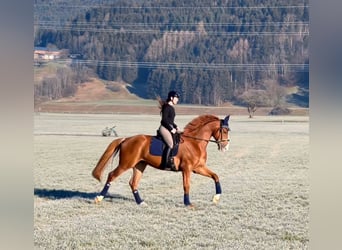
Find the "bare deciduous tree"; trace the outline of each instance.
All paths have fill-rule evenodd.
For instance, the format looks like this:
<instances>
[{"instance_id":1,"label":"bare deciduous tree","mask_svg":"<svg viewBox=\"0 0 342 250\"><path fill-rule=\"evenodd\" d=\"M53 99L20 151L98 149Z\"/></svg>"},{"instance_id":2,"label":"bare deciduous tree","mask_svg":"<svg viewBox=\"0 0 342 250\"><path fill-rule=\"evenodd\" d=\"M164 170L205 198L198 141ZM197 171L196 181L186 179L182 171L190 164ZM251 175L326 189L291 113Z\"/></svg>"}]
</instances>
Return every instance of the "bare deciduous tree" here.
<instances>
[{"instance_id":1,"label":"bare deciduous tree","mask_svg":"<svg viewBox=\"0 0 342 250\"><path fill-rule=\"evenodd\" d=\"M273 80L269 80L264 82L263 85L264 86L268 96L269 104L268 106L275 107L277 106L282 107L284 104L285 103L286 91L284 87L280 86L278 82Z\"/></svg>"}]
</instances>

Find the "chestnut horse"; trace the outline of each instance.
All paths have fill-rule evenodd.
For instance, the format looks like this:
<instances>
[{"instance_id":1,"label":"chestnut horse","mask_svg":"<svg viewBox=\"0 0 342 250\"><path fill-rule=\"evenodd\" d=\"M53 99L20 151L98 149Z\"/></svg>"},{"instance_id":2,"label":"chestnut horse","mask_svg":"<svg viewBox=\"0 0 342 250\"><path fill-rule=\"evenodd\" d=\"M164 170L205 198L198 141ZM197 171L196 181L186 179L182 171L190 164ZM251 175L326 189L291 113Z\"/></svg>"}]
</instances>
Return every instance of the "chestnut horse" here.
<instances>
[{"instance_id":1,"label":"chestnut horse","mask_svg":"<svg viewBox=\"0 0 342 250\"><path fill-rule=\"evenodd\" d=\"M220 200L221 188L218 175L209 169L206 164L207 158L207 154L206 149L209 142L215 142L218 146L218 150L223 151L228 150L229 142L229 115L222 119L212 115L201 115L194 119L185 126L184 130L180 135L180 141L177 155L173 158L179 172L180 170L183 176L184 202L184 206L192 206L189 195L191 172L212 178L215 183L216 193L213 198L213 202L216 203ZM98 162L92 173L93 177L100 181L104 170L108 164L110 159L119 153L119 164L113 171L109 172L105 186L99 195L94 199L97 204L105 197L112 181L128 169L133 169L133 173L129 183L136 202L139 205L144 203L139 194L138 189L139 182L146 167L148 165L161 170L161 156L151 155L149 149L153 136L147 135L136 135L126 138L120 138L115 140L110 143ZM215 138L212 141L211 137Z\"/></svg>"}]
</instances>

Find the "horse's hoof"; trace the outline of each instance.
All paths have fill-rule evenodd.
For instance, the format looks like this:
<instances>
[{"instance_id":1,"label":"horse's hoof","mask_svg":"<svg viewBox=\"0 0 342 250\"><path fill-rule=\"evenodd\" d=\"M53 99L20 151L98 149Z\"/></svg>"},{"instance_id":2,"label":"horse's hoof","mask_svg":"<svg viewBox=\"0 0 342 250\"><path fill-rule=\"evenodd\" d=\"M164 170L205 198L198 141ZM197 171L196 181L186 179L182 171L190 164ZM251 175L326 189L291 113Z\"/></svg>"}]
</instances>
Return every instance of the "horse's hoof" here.
<instances>
[{"instance_id":1,"label":"horse's hoof","mask_svg":"<svg viewBox=\"0 0 342 250\"><path fill-rule=\"evenodd\" d=\"M95 204L97 204L101 202L103 200L104 196L100 195L98 196L96 196L95 200Z\"/></svg>"},{"instance_id":2,"label":"horse's hoof","mask_svg":"<svg viewBox=\"0 0 342 250\"><path fill-rule=\"evenodd\" d=\"M141 206L146 207L148 206L147 203L146 204L143 200L140 204L137 205Z\"/></svg>"},{"instance_id":3,"label":"horse's hoof","mask_svg":"<svg viewBox=\"0 0 342 250\"><path fill-rule=\"evenodd\" d=\"M213 203L217 204L219 202L220 198L220 194L215 194L213 197L212 202L213 200Z\"/></svg>"},{"instance_id":4,"label":"horse's hoof","mask_svg":"<svg viewBox=\"0 0 342 250\"><path fill-rule=\"evenodd\" d=\"M190 209L195 209L195 205L191 204L186 205L186 207Z\"/></svg>"}]
</instances>

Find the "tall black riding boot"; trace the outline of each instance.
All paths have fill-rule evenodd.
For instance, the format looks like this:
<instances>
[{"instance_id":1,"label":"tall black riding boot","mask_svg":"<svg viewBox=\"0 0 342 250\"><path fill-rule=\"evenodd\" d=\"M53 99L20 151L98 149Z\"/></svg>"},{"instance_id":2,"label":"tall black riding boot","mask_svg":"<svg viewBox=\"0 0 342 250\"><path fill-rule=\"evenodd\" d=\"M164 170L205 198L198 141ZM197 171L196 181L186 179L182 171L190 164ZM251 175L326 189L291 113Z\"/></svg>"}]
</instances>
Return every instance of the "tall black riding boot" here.
<instances>
[{"instance_id":1,"label":"tall black riding boot","mask_svg":"<svg viewBox=\"0 0 342 250\"><path fill-rule=\"evenodd\" d=\"M174 159L172 155L172 148L169 148L169 146L166 153L167 165L166 163L167 167L168 168L169 168L173 171L177 171L176 167L174 163Z\"/></svg>"},{"instance_id":2,"label":"tall black riding boot","mask_svg":"<svg viewBox=\"0 0 342 250\"><path fill-rule=\"evenodd\" d=\"M166 146L164 150L163 161L162 163L164 168L169 168L173 171L177 171L176 166L175 166L173 157L171 153L172 153L172 148L171 148L167 146Z\"/></svg>"},{"instance_id":3,"label":"tall black riding boot","mask_svg":"<svg viewBox=\"0 0 342 250\"><path fill-rule=\"evenodd\" d=\"M168 160L167 164L169 168L173 171L177 171L177 169L174 163L174 159L171 155L168 159Z\"/></svg>"},{"instance_id":4,"label":"tall black riding boot","mask_svg":"<svg viewBox=\"0 0 342 250\"><path fill-rule=\"evenodd\" d=\"M165 169L167 166L167 160L168 154L167 156L168 148L166 145L163 150L161 162L161 168Z\"/></svg>"}]
</instances>

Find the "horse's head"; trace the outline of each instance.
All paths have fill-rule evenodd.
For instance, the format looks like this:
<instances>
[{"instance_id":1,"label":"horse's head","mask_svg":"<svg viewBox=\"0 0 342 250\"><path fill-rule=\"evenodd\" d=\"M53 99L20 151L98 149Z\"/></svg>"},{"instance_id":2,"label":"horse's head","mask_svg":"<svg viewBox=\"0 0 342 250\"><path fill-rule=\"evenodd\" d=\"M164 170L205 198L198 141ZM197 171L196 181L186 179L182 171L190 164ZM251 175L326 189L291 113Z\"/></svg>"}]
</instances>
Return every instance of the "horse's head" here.
<instances>
[{"instance_id":1,"label":"horse's head","mask_svg":"<svg viewBox=\"0 0 342 250\"><path fill-rule=\"evenodd\" d=\"M216 129L212 136L214 137L218 146L218 150L223 151L227 151L229 148L229 141L230 143L229 134L230 129L229 126L229 117L230 117L229 115L224 118L225 119L220 120L220 125L218 129Z\"/></svg>"},{"instance_id":2,"label":"horse's head","mask_svg":"<svg viewBox=\"0 0 342 250\"><path fill-rule=\"evenodd\" d=\"M194 119L189 123L185 126L183 134L184 137L191 138L196 141L216 142L220 151L224 151L228 150L230 138L229 140L229 115L224 118L225 119L220 119L216 116L212 115L201 115ZM212 136L215 140L209 140Z\"/></svg>"}]
</instances>

